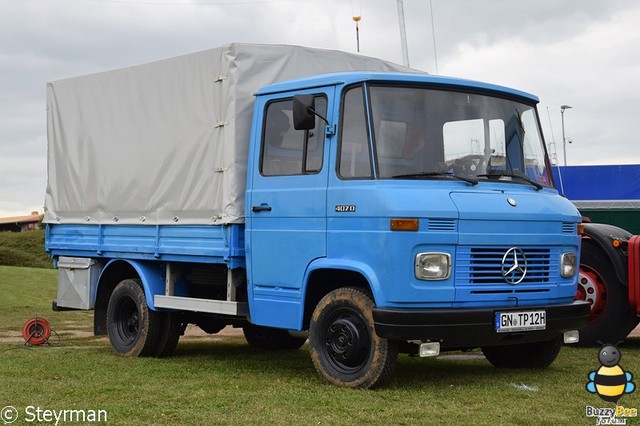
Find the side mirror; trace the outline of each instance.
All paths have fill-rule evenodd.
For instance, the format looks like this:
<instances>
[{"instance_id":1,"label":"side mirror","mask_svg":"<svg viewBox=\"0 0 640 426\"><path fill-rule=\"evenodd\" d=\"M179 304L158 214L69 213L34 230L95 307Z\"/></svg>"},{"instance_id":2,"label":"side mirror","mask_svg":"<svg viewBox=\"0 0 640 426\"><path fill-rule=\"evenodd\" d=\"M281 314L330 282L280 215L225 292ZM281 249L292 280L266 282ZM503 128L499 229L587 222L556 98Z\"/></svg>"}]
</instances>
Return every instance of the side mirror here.
<instances>
[{"instance_id":1,"label":"side mirror","mask_svg":"<svg viewBox=\"0 0 640 426\"><path fill-rule=\"evenodd\" d=\"M293 99L293 122L295 130L310 130L315 128L315 97L312 95L295 95Z\"/></svg>"}]
</instances>

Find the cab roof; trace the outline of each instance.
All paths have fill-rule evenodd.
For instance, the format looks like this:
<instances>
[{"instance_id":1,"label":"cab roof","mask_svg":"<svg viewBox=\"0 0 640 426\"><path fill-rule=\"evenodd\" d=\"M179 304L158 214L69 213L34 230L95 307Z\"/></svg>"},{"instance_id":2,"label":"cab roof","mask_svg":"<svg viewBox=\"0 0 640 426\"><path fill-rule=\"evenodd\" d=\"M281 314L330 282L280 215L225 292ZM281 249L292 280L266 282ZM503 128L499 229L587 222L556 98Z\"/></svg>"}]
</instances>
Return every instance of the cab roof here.
<instances>
[{"instance_id":1,"label":"cab roof","mask_svg":"<svg viewBox=\"0 0 640 426\"><path fill-rule=\"evenodd\" d=\"M347 85L364 82L396 83L403 84L415 84L446 89L480 91L511 97L519 97L529 102L538 103L540 98L532 94L508 87L477 81L443 76L439 76L422 73L378 72L339 72L300 78L272 84L263 87L255 94L258 96L334 85Z\"/></svg>"}]
</instances>

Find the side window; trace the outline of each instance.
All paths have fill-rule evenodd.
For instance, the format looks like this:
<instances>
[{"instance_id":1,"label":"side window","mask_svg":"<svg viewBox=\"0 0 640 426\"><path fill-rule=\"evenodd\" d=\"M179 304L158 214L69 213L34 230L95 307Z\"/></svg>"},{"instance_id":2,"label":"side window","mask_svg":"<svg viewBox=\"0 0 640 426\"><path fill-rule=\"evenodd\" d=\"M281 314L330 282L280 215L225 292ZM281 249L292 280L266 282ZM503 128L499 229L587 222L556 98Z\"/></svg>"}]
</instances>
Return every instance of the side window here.
<instances>
[{"instance_id":1,"label":"side window","mask_svg":"<svg viewBox=\"0 0 640 426\"><path fill-rule=\"evenodd\" d=\"M315 129L307 130L294 130L292 116L293 99L288 99L271 102L267 105L263 130L260 171L263 176L284 176L319 173L322 168L324 145L324 122L317 117ZM319 95L316 99L316 110L321 116L326 116L327 106L327 99Z\"/></svg>"},{"instance_id":2,"label":"side window","mask_svg":"<svg viewBox=\"0 0 640 426\"><path fill-rule=\"evenodd\" d=\"M344 95L343 104L343 113L340 137L339 160L338 173L340 177L345 179L362 178L372 178L372 174L370 148L367 131L363 92L362 85L351 89Z\"/></svg>"}]
</instances>

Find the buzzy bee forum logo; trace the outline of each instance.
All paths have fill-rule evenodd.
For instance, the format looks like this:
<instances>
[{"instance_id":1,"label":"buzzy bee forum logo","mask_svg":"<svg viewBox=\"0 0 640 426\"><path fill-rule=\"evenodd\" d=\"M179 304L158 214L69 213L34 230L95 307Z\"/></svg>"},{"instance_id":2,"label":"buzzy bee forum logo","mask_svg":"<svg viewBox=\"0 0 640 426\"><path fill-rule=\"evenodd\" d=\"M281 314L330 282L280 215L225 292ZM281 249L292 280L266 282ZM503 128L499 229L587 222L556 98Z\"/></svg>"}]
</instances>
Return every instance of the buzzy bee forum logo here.
<instances>
[{"instance_id":1,"label":"buzzy bee forum logo","mask_svg":"<svg viewBox=\"0 0 640 426\"><path fill-rule=\"evenodd\" d=\"M588 373L588 381L585 386L589 393L596 394L603 400L607 402L612 402L616 404L615 408L597 408L590 406L586 406L586 416L596 418L596 425L627 425L627 419L637 417L638 413L637 408L627 408L617 403L624 394L630 394L634 392L636 388L632 373L624 370L620 364L622 356L620 351L615 345L604 345L600 350L598 356L600 367L596 370Z\"/></svg>"}]
</instances>

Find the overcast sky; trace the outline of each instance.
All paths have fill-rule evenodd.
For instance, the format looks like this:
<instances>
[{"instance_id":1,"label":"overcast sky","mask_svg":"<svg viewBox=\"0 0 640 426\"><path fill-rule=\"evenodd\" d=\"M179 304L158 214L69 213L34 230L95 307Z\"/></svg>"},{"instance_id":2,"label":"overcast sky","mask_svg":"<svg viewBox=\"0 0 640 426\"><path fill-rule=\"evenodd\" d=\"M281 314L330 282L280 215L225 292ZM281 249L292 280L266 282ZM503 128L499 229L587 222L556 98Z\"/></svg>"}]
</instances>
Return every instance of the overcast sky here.
<instances>
[{"instance_id":1,"label":"overcast sky","mask_svg":"<svg viewBox=\"0 0 640 426\"><path fill-rule=\"evenodd\" d=\"M360 15L360 53L402 63L396 0L387 0L81 0L0 0L0 216L23 215L43 207L46 184L46 139L45 86L47 81L136 64L215 47L232 42L292 44L356 52L356 42L353 15ZM568 164L640 164L640 140L637 129L640 116L640 2L636 0L432 0L434 31L429 0L404 0L410 66L432 73L475 79L517 88L540 96L539 110L547 145L555 144L558 162L563 162L560 105L567 104L573 107L565 112L566 136L574 142L567 146Z\"/></svg>"}]
</instances>

